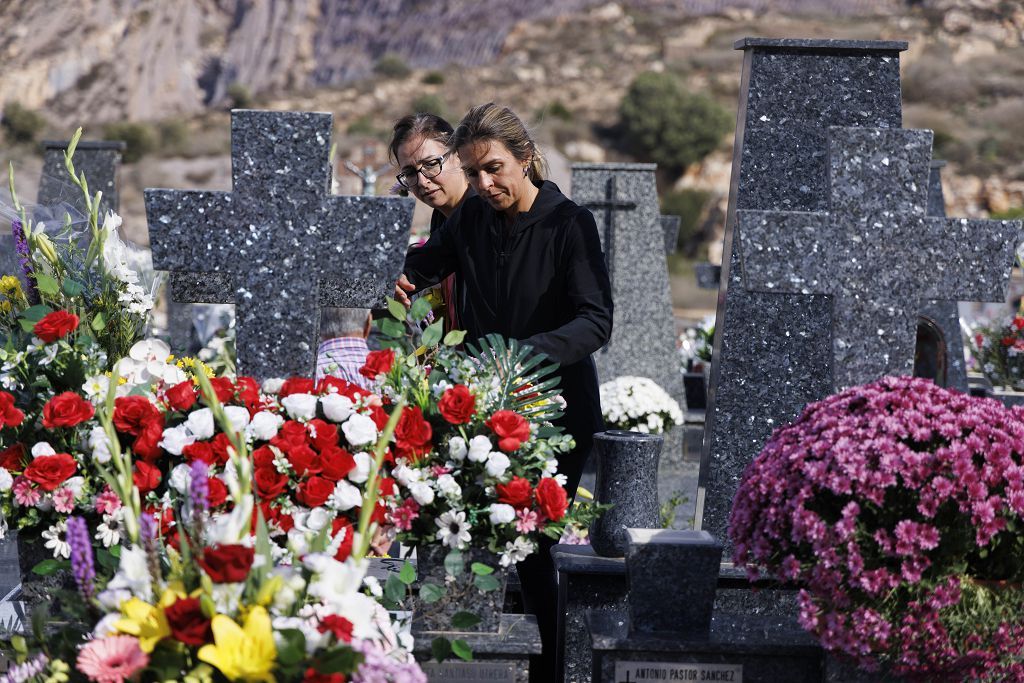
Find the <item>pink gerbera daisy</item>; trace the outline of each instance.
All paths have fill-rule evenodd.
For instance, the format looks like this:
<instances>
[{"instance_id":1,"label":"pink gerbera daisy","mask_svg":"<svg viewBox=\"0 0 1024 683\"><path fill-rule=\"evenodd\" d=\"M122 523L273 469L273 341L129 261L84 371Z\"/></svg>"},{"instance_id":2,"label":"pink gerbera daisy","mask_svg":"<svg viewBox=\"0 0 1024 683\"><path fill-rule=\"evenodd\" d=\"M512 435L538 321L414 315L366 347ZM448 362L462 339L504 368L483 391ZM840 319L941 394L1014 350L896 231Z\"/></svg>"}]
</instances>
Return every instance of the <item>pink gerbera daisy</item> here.
<instances>
[{"instance_id":1,"label":"pink gerbera daisy","mask_svg":"<svg viewBox=\"0 0 1024 683\"><path fill-rule=\"evenodd\" d=\"M134 637L125 635L118 635L91 641L84 645L77 659L77 669L95 683L123 683L146 667L149 661L148 655L141 650L138 640Z\"/></svg>"},{"instance_id":2,"label":"pink gerbera daisy","mask_svg":"<svg viewBox=\"0 0 1024 683\"><path fill-rule=\"evenodd\" d=\"M75 506L75 491L66 487L62 487L53 492L53 501L54 509L60 513L69 513L73 511Z\"/></svg>"},{"instance_id":3,"label":"pink gerbera daisy","mask_svg":"<svg viewBox=\"0 0 1024 683\"><path fill-rule=\"evenodd\" d=\"M121 501L119 496L108 487L96 497L95 503L96 513L103 515L112 514L118 511L121 506Z\"/></svg>"},{"instance_id":4,"label":"pink gerbera daisy","mask_svg":"<svg viewBox=\"0 0 1024 683\"><path fill-rule=\"evenodd\" d=\"M519 533L530 533L538 529L539 523L539 516L537 512L524 508L517 511L516 515L517 519L516 524L516 528Z\"/></svg>"},{"instance_id":5,"label":"pink gerbera daisy","mask_svg":"<svg viewBox=\"0 0 1024 683\"><path fill-rule=\"evenodd\" d=\"M33 506L40 502L42 496L39 490L33 487L31 481L21 475L14 480L13 493L15 500L19 505L29 507Z\"/></svg>"}]
</instances>

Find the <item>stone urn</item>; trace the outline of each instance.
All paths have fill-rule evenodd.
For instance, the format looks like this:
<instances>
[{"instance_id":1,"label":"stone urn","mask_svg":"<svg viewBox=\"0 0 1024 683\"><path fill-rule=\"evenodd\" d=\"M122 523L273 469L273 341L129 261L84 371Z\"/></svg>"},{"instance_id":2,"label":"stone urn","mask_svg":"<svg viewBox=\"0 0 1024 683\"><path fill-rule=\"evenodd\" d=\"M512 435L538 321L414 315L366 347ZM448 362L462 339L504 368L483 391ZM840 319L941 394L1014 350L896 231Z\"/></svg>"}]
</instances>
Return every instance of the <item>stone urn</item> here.
<instances>
[{"instance_id":1,"label":"stone urn","mask_svg":"<svg viewBox=\"0 0 1024 683\"><path fill-rule=\"evenodd\" d=\"M628 545L627 528L660 528L657 476L660 456L664 440L663 436L619 430L611 430L594 435L597 464L595 499L600 503L614 506L591 524L589 537L595 553L605 557L625 557Z\"/></svg>"},{"instance_id":2,"label":"stone urn","mask_svg":"<svg viewBox=\"0 0 1024 683\"><path fill-rule=\"evenodd\" d=\"M500 556L486 549L472 548L461 551L459 561L445 561L452 549L439 544L417 547L417 581L413 598L413 631L497 633L501 624L507 579L508 569L500 565ZM461 611L473 615L480 620L472 625L453 625L453 617ZM437 600L425 600L423 590L427 585L444 589L443 595ZM483 565L491 569L491 573L484 573L478 565ZM450 575L455 579L448 581Z\"/></svg>"}]
</instances>

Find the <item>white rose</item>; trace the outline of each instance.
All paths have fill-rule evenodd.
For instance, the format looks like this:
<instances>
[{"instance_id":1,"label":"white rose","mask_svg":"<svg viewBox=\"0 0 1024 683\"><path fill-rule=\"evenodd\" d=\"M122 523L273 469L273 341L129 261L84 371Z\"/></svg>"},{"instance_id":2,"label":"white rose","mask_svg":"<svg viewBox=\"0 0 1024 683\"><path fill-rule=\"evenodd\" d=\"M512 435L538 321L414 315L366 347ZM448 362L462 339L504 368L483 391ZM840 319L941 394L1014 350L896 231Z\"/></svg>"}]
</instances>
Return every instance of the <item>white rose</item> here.
<instances>
[{"instance_id":1,"label":"white rose","mask_svg":"<svg viewBox=\"0 0 1024 683\"><path fill-rule=\"evenodd\" d=\"M285 380L280 378L269 378L263 381L261 388L262 392L266 394L270 394L274 395L278 394L283 386Z\"/></svg>"},{"instance_id":2,"label":"white rose","mask_svg":"<svg viewBox=\"0 0 1024 683\"><path fill-rule=\"evenodd\" d=\"M331 521L331 515L323 508L314 508L307 513L301 523L296 519L296 525L303 527L307 530L314 532L318 532L325 528Z\"/></svg>"},{"instance_id":3,"label":"white rose","mask_svg":"<svg viewBox=\"0 0 1024 683\"><path fill-rule=\"evenodd\" d=\"M310 394L301 394L297 393L288 396L281 400L281 404L294 420L309 420L315 417L318 398Z\"/></svg>"},{"instance_id":4,"label":"white rose","mask_svg":"<svg viewBox=\"0 0 1024 683\"><path fill-rule=\"evenodd\" d=\"M435 495L433 490L430 485L425 482L416 482L409 489L410 493L416 502L421 505L430 505L434 500Z\"/></svg>"},{"instance_id":5,"label":"white rose","mask_svg":"<svg viewBox=\"0 0 1024 683\"><path fill-rule=\"evenodd\" d=\"M372 419L362 414L354 414L341 426L348 443L354 446L358 446L370 443L376 440L378 434L376 425Z\"/></svg>"},{"instance_id":6,"label":"white rose","mask_svg":"<svg viewBox=\"0 0 1024 683\"><path fill-rule=\"evenodd\" d=\"M511 505L499 503L489 505L489 516L490 522L494 525L510 523L516 518L516 511Z\"/></svg>"},{"instance_id":7,"label":"white rose","mask_svg":"<svg viewBox=\"0 0 1024 683\"><path fill-rule=\"evenodd\" d=\"M92 429L88 438L88 446L92 451L93 457L99 464L105 464L111 460L110 443L103 427L97 426Z\"/></svg>"},{"instance_id":8,"label":"white rose","mask_svg":"<svg viewBox=\"0 0 1024 683\"><path fill-rule=\"evenodd\" d=\"M328 505L339 511L346 511L362 504L362 495L359 489L346 481L340 479L337 483L334 491L328 499Z\"/></svg>"},{"instance_id":9,"label":"white rose","mask_svg":"<svg viewBox=\"0 0 1024 683\"><path fill-rule=\"evenodd\" d=\"M210 439L214 434L214 420L211 408L203 408L189 414L185 424L189 431L193 435L198 439Z\"/></svg>"},{"instance_id":10,"label":"white rose","mask_svg":"<svg viewBox=\"0 0 1024 683\"><path fill-rule=\"evenodd\" d=\"M70 478L63 483L63 487L73 492L76 498L80 497L85 485L85 478L82 476L76 476Z\"/></svg>"},{"instance_id":11,"label":"white rose","mask_svg":"<svg viewBox=\"0 0 1024 683\"><path fill-rule=\"evenodd\" d=\"M368 479L370 470L373 464L373 459L368 453L362 452L356 452L353 456L356 465L354 469L349 472L347 476L350 481L357 484L365 483Z\"/></svg>"},{"instance_id":12,"label":"white rose","mask_svg":"<svg viewBox=\"0 0 1024 683\"><path fill-rule=\"evenodd\" d=\"M321 397L320 401L327 419L336 423L341 423L348 419L353 411L353 402L346 396L335 393L331 393Z\"/></svg>"},{"instance_id":13,"label":"white rose","mask_svg":"<svg viewBox=\"0 0 1024 683\"><path fill-rule=\"evenodd\" d=\"M452 460L461 461L466 457L467 451L467 446L465 440L460 436L455 436L450 439L449 444L449 456Z\"/></svg>"},{"instance_id":14,"label":"white rose","mask_svg":"<svg viewBox=\"0 0 1024 683\"><path fill-rule=\"evenodd\" d=\"M275 437L284 421L282 417L269 411L261 411L256 414L249 423L246 430L255 440L268 441Z\"/></svg>"},{"instance_id":15,"label":"white rose","mask_svg":"<svg viewBox=\"0 0 1024 683\"><path fill-rule=\"evenodd\" d=\"M242 431L249 424L250 418L249 412L247 408L240 406L224 406L225 415L235 431Z\"/></svg>"},{"instance_id":16,"label":"white rose","mask_svg":"<svg viewBox=\"0 0 1024 683\"><path fill-rule=\"evenodd\" d=\"M397 482L403 487L407 488L413 483L420 480L422 476L422 471L418 469L413 469L408 467L403 463L397 467L392 471L392 475Z\"/></svg>"},{"instance_id":17,"label":"white rose","mask_svg":"<svg viewBox=\"0 0 1024 683\"><path fill-rule=\"evenodd\" d=\"M57 453L48 442L38 442L32 447L31 452L33 458L35 458L46 455L54 455Z\"/></svg>"},{"instance_id":18,"label":"white rose","mask_svg":"<svg viewBox=\"0 0 1024 683\"><path fill-rule=\"evenodd\" d=\"M505 454L500 452L492 452L487 459L487 463L485 467L487 474L493 477L498 478L502 477L507 469L510 465L510 460Z\"/></svg>"},{"instance_id":19,"label":"white rose","mask_svg":"<svg viewBox=\"0 0 1024 683\"><path fill-rule=\"evenodd\" d=\"M469 444L468 453L468 459L473 462L481 463L487 460L490 453L492 444L489 438L485 435L479 435L472 438Z\"/></svg>"},{"instance_id":20,"label":"white rose","mask_svg":"<svg viewBox=\"0 0 1024 683\"><path fill-rule=\"evenodd\" d=\"M13 482L12 476L8 470L4 468L0 468L0 491L7 491L11 489Z\"/></svg>"},{"instance_id":21,"label":"white rose","mask_svg":"<svg viewBox=\"0 0 1024 683\"><path fill-rule=\"evenodd\" d=\"M180 456L184 447L195 442L196 438L187 428L184 424L174 427L165 429L161 440L158 445L173 455Z\"/></svg>"},{"instance_id":22,"label":"white rose","mask_svg":"<svg viewBox=\"0 0 1024 683\"><path fill-rule=\"evenodd\" d=\"M191 482L191 467L187 464L179 464L171 471L169 479L169 486L175 490L180 494L184 495L188 493Z\"/></svg>"},{"instance_id":23,"label":"white rose","mask_svg":"<svg viewBox=\"0 0 1024 683\"><path fill-rule=\"evenodd\" d=\"M445 474L440 476L437 481L437 486L438 490L445 498L452 499L456 499L461 498L462 491L460 486L456 481L453 476L449 474Z\"/></svg>"}]
</instances>

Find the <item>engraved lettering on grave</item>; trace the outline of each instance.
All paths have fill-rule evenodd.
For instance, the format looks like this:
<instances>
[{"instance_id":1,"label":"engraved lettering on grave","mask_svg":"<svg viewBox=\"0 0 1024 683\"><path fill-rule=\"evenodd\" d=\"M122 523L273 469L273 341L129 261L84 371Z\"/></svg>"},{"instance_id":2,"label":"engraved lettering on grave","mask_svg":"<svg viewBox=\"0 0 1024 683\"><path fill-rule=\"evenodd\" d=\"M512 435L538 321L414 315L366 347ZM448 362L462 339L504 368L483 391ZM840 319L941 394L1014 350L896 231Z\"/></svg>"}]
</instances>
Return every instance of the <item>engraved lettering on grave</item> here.
<instances>
[{"instance_id":1,"label":"engraved lettering on grave","mask_svg":"<svg viewBox=\"0 0 1024 683\"><path fill-rule=\"evenodd\" d=\"M615 662L615 683L640 683L648 681L714 682L729 683L743 683L743 664L688 663L660 662L643 661L639 662L620 662Z\"/></svg>"},{"instance_id":2,"label":"engraved lettering on grave","mask_svg":"<svg viewBox=\"0 0 1024 683\"><path fill-rule=\"evenodd\" d=\"M511 663L489 662L428 662L421 663L421 667L431 682L442 681L457 683L482 683L486 682L503 683L515 683L515 666Z\"/></svg>"}]
</instances>

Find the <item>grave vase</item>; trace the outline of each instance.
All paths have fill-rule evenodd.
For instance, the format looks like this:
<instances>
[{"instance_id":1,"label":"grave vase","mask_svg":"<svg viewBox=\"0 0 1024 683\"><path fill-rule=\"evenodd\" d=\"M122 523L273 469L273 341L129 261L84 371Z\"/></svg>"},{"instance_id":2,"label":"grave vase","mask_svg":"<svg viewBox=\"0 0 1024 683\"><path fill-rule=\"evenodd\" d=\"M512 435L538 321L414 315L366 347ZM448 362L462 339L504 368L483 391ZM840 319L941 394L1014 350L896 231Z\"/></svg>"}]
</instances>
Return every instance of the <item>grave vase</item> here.
<instances>
[{"instance_id":1,"label":"grave vase","mask_svg":"<svg viewBox=\"0 0 1024 683\"><path fill-rule=\"evenodd\" d=\"M662 436L618 430L611 430L595 435L595 454L597 458L596 501L613 506L590 526L590 540L595 553L605 557L624 557L628 546L627 528L660 528L657 476L660 456L664 440Z\"/></svg>"},{"instance_id":2,"label":"grave vase","mask_svg":"<svg viewBox=\"0 0 1024 683\"><path fill-rule=\"evenodd\" d=\"M417 563L418 585L413 598L413 631L451 632L498 633L502 618L508 570L500 565L498 554L479 548L472 548L462 551L462 568L452 583L445 580L448 573L444 562L451 549L439 544L417 547ZM481 590L476 584L476 574L471 570L474 563L483 564L495 570L489 576L497 580L498 586L495 590ZM445 588L444 595L434 603L421 600L419 590L425 583ZM469 627L454 628L452 624L452 617L459 612L467 612L480 618L479 624Z\"/></svg>"}]
</instances>

